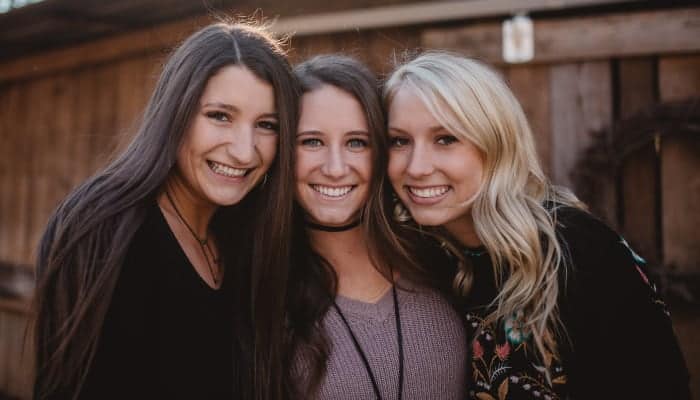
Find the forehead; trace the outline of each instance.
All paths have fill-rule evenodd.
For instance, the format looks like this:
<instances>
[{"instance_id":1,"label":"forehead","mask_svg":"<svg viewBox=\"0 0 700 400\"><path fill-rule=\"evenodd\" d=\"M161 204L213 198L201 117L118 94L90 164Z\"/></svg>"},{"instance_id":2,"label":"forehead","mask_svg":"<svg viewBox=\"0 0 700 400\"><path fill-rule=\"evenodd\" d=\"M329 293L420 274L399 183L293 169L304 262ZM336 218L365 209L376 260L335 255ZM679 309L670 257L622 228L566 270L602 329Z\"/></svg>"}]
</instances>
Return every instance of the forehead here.
<instances>
[{"instance_id":1,"label":"forehead","mask_svg":"<svg viewBox=\"0 0 700 400\"><path fill-rule=\"evenodd\" d=\"M330 131L338 131L345 132L355 130L367 130L367 123L365 113L363 108L359 101L351 94L343 90L331 85L324 84L318 88L303 94L301 100L301 113L299 125L300 130L313 129L323 132Z\"/></svg>"},{"instance_id":2,"label":"forehead","mask_svg":"<svg viewBox=\"0 0 700 400\"><path fill-rule=\"evenodd\" d=\"M229 65L222 68L210 77L201 97L201 103L214 102L218 102L232 105L240 109L248 109L259 112L273 112L275 108L274 97L274 91L271 85L266 81L261 79L246 67L237 65Z\"/></svg>"},{"instance_id":3,"label":"forehead","mask_svg":"<svg viewBox=\"0 0 700 400\"><path fill-rule=\"evenodd\" d=\"M413 130L431 128L441 126L440 122L438 121L415 89L404 85L398 88L390 102L388 111L389 127L407 130Z\"/></svg>"}]
</instances>

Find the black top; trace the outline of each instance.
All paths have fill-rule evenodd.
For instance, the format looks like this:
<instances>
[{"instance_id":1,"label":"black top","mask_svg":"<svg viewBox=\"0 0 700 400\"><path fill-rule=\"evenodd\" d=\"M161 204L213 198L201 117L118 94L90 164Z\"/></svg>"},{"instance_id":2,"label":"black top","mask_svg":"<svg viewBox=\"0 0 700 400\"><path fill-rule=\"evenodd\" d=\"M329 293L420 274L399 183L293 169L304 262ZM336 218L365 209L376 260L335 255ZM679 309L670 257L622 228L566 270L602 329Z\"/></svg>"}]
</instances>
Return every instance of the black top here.
<instances>
[{"instance_id":1,"label":"black top","mask_svg":"<svg viewBox=\"0 0 700 400\"><path fill-rule=\"evenodd\" d=\"M519 326L522 315L517 314L497 324L485 324L483 318L494 310L487 305L496 297L497 291L490 256L482 249L468 249L464 252L474 265L475 277L473 289L466 300L466 314L472 353L472 385L469 398L529 399L689 399L689 378L686 366L673 331L666 307L646 274L644 262L631 250L620 236L589 214L573 208L559 208L557 232L571 263L560 275L559 310L569 341L559 334L557 341L561 355L561 361L550 359L543 361L533 356L535 348L531 336Z\"/></svg>"},{"instance_id":2,"label":"black top","mask_svg":"<svg viewBox=\"0 0 700 400\"><path fill-rule=\"evenodd\" d=\"M230 280L225 277L219 290L211 289L199 276L179 245L158 206L153 203L143 224L137 232L127 253L100 336L97 353L80 397L83 399L233 399L233 344L232 301Z\"/></svg>"}]
</instances>

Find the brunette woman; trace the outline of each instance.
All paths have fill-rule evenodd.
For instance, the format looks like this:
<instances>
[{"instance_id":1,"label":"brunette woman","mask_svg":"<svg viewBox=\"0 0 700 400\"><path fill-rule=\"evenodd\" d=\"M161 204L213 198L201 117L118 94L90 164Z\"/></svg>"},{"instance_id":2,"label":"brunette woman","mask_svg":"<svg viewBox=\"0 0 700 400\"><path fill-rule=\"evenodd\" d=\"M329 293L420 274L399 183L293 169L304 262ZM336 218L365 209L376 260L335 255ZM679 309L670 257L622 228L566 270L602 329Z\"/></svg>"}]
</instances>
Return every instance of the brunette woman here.
<instances>
[{"instance_id":1,"label":"brunette woman","mask_svg":"<svg viewBox=\"0 0 700 400\"><path fill-rule=\"evenodd\" d=\"M518 102L500 77L484 64L455 55L432 51L396 68L386 83L384 96L388 109L391 146L388 172L394 189L417 225L440 237L458 260L459 268L454 285L464 297L472 356L469 398L480 399L688 399L688 375L665 307L646 275L644 264L617 234L585 210L570 191L550 185L538 162L530 128Z\"/></svg>"},{"instance_id":2,"label":"brunette woman","mask_svg":"<svg viewBox=\"0 0 700 400\"><path fill-rule=\"evenodd\" d=\"M278 146L289 148L291 131L296 128L298 95L291 70L277 41L261 28L247 25L217 23L192 34L168 59L144 113L143 122L129 147L104 169L75 189L60 205L51 218L39 248L35 332L37 355L35 398L128 399L229 399L252 390L249 350L253 345L249 297L257 294L259 281L289 257L286 231L291 214L289 149L276 157Z\"/></svg>"},{"instance_id":3,"label":"brunette woman","mask_svg":"<svg viewBox=\"0 0 700 400\"><path fill-rule=\"evenodd\" d=\"M400 238L393 233L393 224L387 216L391 208L390 188L385 184L387 145L384 120L376 78L359 62L344 56L319 56L297 66L294 70L302 85L301 112L296 138L295 180L295 235L288 302L289 366L287 389L294 399L463 399L466 376L466 344L461 320L449 304L424 278L417 255L398 251Z\"/></svg>"}]
</instances>

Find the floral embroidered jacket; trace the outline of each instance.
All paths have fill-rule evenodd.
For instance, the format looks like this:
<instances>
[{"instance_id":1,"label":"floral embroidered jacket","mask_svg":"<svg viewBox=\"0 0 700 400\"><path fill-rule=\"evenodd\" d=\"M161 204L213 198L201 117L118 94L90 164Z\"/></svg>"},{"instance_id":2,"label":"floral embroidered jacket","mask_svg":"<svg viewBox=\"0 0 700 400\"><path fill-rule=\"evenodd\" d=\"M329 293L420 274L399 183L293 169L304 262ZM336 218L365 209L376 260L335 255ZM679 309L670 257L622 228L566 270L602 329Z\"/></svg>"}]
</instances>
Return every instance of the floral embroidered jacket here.
<instances>
[{"instance_id":1,"label":"floral embroidered jacket","mask_svg":"<svg viewBox=\"0 0 700 400\"><path fill-rule=\"evenodd\" d=\"M560 275L559 311L569 340L560 335L557 342L561 353L558 359L547 354L542 362L535 354L535 348L530 334L521 328L522 312L497 323L487 323L484 318L494 309L489 306L497 292L491 259L484 249L464 249L474 268L475 279L472 291L465 301L466 320L472 353L470 399L534 399L689 399L689 376L674 334L667 309L645 271L644 261L631 250L620 236L589 214L572 208L559 208L557 212L558 234L570 261L568 267Z\"/></svg>"}]
</instances>

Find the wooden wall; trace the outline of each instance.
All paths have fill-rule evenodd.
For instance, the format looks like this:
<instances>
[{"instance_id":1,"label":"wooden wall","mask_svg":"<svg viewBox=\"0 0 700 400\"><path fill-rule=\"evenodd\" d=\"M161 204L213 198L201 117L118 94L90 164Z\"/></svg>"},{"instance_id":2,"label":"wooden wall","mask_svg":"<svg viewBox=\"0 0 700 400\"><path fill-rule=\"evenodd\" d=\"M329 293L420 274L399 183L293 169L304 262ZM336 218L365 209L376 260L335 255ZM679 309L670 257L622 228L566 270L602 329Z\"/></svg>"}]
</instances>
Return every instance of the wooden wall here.
<instances>
[{"instance_id":1,"label":"wooden wall","mask_svg":"<svg viewBox=\"0 0 700 400\"><path fill-rule=\"evenodd\" d=\"M350 52L380 72L388 72L394 52L421 46L453 49L493 62L504 73L533 125L542 162L556 183L571 185L571 172L581 151L593 141L594 132L610 127L613 122L658 102L700 95L700 9L690 9L536 21L536 59L530 64L511 66L500 63L500 24L492 23L413 27L295 38L290 56L295 61L321 52ZM129 135L155 81L166 50L194 29L192 22L176 23L0 64L0 262L31 270L37 241L53 208L72 188L103 165L115 145ZM625 222L619 228L653 260L669 262L686 271L700 270L700 242L694 232L700 224L700 184L698 172L698 142L673 141L661 143L660 157L653 147L628 162L636 180L626 182L634 196L627 196L621 219L618 207L604 208L605 218L612 223ZM26 308L0 304L0 391L27 398L28 394L17 372L21 354L15 350L26 315ZM662 247L657 246L656 222L649 208L655 205L650 186L656 171L648 159L664 159L660 167L663 197ZM695 373L700 376L700 350L684 345ZM617 198L611 184L600 188L606 204L614 205Z\"/></svg>"}]
</instances>

